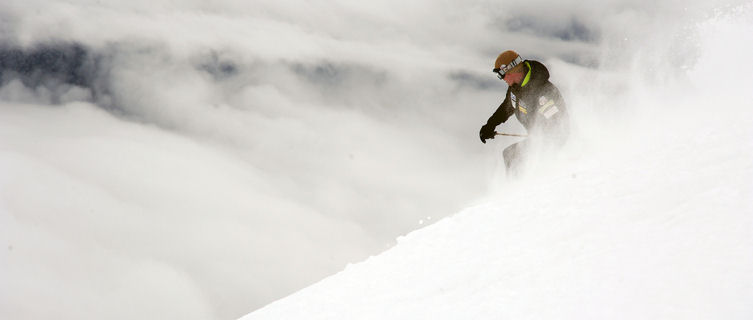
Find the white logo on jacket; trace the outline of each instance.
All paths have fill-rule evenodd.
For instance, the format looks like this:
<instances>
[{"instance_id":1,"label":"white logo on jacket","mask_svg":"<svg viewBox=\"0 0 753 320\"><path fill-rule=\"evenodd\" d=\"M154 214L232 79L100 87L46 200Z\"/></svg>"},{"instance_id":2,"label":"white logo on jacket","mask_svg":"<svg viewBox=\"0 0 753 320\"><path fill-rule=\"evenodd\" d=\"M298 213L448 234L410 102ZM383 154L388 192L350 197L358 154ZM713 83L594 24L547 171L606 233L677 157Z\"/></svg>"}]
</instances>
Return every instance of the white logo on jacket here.
<instances>
[{"instance_id":1,"label":"white logo on jacket","mask_svg":"<svg viewBox=\"0 0 753 320\"><path fill-rule=\"evenodd\" d=\"M545 96L541 96L540 98L539 96L539 102L540 106L538 110L539 113L545 116L545 118L549 119L550 118L559 111L554 101Z\"/></svg>"}]
</instances>

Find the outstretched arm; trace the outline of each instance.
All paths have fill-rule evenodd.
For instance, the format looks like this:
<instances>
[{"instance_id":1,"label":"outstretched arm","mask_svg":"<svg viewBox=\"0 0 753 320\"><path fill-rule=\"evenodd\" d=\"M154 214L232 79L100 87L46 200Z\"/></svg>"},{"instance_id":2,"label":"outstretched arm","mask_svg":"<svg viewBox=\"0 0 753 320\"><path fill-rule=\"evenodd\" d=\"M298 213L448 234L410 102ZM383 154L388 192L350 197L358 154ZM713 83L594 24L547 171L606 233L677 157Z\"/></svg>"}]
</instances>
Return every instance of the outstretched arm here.
<instances>
[{"instance_id":1,"label":"outstretched arm","mask_svg":"<svg viewBox=\"0 0 753 320\"><path fill-rule=\"evenodd\" d=\"M508 89L506 96L504 100L493 114L482 127L479 134L482 143L485 143L485 139L493 139L495 135L495 127L504 122L514 113L514 109L510 101L510 90Z\"/></svg>"},{"instance_id":2,"label":"outstretched arm","mask_svg":"<svg viewBox=\"0 0 753 320\"><path fill-rule=\"evenodd\" d=\"M503 101L497 109L488 120L486 125L492 127L492 129L496 128L500 124L506 122L509 118L509 117L513 115L515 110L511 103L510 96L510 90L508 89L505 99Z\"/></svg>"}]
</instances>

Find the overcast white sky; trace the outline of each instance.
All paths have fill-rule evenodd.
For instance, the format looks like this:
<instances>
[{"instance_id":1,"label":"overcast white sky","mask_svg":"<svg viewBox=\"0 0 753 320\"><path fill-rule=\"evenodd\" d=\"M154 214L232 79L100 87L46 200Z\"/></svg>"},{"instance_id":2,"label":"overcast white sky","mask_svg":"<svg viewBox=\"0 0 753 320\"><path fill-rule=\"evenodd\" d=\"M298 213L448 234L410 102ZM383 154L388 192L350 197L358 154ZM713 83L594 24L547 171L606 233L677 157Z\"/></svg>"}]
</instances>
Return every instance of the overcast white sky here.
<instances>
[{"instance_id":1,"label":"overcast white sky","mask_svg":"<svg viewBox=\"0 0 753 320\"><path fill-rule=\"evenodd\" d=\"M485 146L478 141L477 131L499 104L507 87L490 72L495 56L508 48L545 63L572 109L580 132L593 132L635 113L635 104L609 102L642 84L684 79L683 69L698 63L696 23L730 9L721 2L649 1L468 1L464 2L406 1L355 2L351 1L84 1L7 0L0 3L0 207L0 319L135 319L233 319L391 246L397 236L419 227L419 221L434 221L481 200L498 181L501 150L514 140L498 139ZM499 131L521 132L514 123Z\"/></svg>"}]
</instances>

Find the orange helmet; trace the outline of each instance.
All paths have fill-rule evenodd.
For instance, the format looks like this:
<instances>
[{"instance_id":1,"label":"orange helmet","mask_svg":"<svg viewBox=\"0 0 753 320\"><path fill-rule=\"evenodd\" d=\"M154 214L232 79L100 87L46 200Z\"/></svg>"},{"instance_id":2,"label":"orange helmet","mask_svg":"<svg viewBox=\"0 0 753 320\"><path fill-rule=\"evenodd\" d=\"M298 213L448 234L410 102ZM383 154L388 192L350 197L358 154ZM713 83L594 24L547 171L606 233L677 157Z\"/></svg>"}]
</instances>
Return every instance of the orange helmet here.
<instances>
[{"instance_id":1,"label":"orange helmet","mask_svg":"<svg viewBox=\"0 0 753 320\"><path fill-rule=\"evenodd\" d=\"M507 50L499 55L496 60L494 66L493 72L497 73L500 78L504 78L504 74L508 72L518 65L522 63L523 61L519 54L511 50Z\"/></svg>"}]
</instances>

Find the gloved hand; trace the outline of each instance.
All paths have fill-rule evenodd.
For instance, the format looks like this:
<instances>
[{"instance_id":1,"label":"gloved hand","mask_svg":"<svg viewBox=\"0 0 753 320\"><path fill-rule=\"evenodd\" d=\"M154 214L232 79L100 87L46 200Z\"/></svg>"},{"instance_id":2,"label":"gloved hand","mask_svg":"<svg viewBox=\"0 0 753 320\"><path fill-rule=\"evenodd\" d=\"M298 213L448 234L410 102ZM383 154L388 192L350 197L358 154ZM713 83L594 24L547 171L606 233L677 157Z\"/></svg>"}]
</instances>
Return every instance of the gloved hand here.
<instances>
[{"instance_id":1,"label":"gloved hand","mask_svg":"<svg viewBox=\"0 0 753 320\"><path fill-rule=\"evenodd\" d=\"M485 140L488 139L494 139L495 135L496 134L494 130L495 128L487 124L482 126L479 135L481 140L485 145Z\"/></svg>"}]
</instances>

